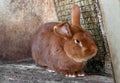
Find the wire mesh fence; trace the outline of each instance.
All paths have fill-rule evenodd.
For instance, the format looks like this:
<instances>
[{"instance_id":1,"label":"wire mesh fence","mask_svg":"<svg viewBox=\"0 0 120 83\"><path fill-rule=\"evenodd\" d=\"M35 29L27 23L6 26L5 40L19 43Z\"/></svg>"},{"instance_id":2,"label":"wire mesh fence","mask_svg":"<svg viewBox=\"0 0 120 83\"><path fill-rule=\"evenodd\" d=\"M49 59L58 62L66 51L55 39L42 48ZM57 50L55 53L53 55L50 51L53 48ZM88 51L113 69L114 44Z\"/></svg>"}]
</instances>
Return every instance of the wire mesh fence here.
<instances>
[{"instance_id":1,"label":"wire mesh fence","mask_svg":"<svg viewBox=\"0 0 120 83\"><path fill-rule=\"evenodd\" d=\"M97 56L90 60L88 62L85 68L86 73L87 72L90 72L100 74L105 73L105 55L107 55L106 45L104 36L103 32L104 32L102 28L101 15L100 9L99 6L98 0L54 0L56 10L59 22L60 21L66 21L70 23L71 23L71 9L73 5L73 4L77 4L80 8L81 13L81 17L80 18L82 26L91 32L94 39L98 48L98 51Z\"/></svg>"}]
</instances>

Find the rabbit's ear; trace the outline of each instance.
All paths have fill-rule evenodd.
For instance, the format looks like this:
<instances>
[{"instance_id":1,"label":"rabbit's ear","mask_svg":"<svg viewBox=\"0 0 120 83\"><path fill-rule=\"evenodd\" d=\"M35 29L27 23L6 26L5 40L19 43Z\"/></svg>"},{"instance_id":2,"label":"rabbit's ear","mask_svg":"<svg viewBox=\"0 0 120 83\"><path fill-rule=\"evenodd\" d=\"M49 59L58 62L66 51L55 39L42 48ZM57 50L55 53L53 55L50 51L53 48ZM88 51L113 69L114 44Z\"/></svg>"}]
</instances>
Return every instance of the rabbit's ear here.
<instances>
[{"instance_id":1,"label":"rabbit's ear","mask_svg":"<svg viewBox=\"0 0 120 83\"><path fill-rule=\"evenodd\" d=\"M70 29L70 25L66 22L62 23L61 23L55 26L54 27L54 32L60 36L66 38L68 38L72 36L71 30Z\"/></svg>"},{"instance_id":2,"label":"rabbit's ear","mask_svg":"<svg viewBox=\"0 0 120 83\"><path fill-rule=\"evenodd\" d=\"M72 21L72 25L78 26L82 25L80 23L80 10L79 6L75 5L73 5L72 9L72 13L71 17Z\"/></svg>"}]
</instances>

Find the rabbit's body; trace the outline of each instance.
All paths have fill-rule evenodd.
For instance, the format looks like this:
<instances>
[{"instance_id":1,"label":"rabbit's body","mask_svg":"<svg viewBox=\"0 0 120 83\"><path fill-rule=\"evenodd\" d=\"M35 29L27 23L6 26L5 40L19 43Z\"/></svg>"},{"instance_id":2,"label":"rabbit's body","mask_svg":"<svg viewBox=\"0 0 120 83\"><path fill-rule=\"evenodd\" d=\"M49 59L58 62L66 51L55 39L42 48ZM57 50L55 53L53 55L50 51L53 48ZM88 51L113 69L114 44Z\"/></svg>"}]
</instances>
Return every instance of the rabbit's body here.
<instances>
[{"instance_id":1,"label":"rabbit's body","mask_svg":"<svg viewBox=\"0 0 120 83\"><path fill-rule=\"evenodd\" d=\"M82 51L83 50L79 49L79 52L81 52L81 54L78 56L74 56L75 54L73 53L72 57L78 57L79 61L78 62L69 57L69 54L68 56L66 51L65 53L65 49L67 49L71 48L70 51L73 51L78 50L79 46L78 47L75 43L75 45L73 45L70 43L69 42L70 40L67 40L63 38L56 34L55 33L53 28L55 28L53 27L57 25L60 23L52 22L51 23L47 23L41 26L39 30L36 34L36 35L33 40L32 49L32 54L34 61L35 59L36 64L48 69L54 70L61 73L66 75L67 74L71 73L72 74L83 73L82 68L83 70L83 68L86 63L86 61L90 58L86 57L90 55L84 54L87 56L85 56L82 55ZM71 26L72 34L76 34L78 32L79 34L79 32L83 33L85 31L86 33L86 30L78 28L77 26ZM79 56L82 56L83 56L81 59L80 61ZM94 43L89 41L87 42L89 42L94 45ZM93 52L96 51L96 48L94 51L94 47L93 50L92 48ZM68 44L68 46L66 46L66 42ZM74 40L71 40L72 41L74 42ZM91 56L90 57L91 59ZM68 43L67 42L68 41Z\"/></svg>"},{"instance_id":2,"label":"rabbit's body","mask_svg":"<svg viewBox=\"0 0 120 83\"><path fill-rule=\"evenodd\" d=\"M83 67L84 67L88 59L91 59L97 52L97 48L94 42L90 33L86 30L81 27L79 19L80 17L79 7L78 6L74 6L72 12L73 10L72 14L73 14L72 22L71 26L69 23L65 22L62 23L52 22L41 25L39 29L35 35L33 39L32 46L32 56L35 61L36 64L47 69L54 70L67 76L67 75L74 76L79 76L79 75L84 73L83 71ZM75 12L76 11L78 12Z\"/></svg>"}]
</instances>

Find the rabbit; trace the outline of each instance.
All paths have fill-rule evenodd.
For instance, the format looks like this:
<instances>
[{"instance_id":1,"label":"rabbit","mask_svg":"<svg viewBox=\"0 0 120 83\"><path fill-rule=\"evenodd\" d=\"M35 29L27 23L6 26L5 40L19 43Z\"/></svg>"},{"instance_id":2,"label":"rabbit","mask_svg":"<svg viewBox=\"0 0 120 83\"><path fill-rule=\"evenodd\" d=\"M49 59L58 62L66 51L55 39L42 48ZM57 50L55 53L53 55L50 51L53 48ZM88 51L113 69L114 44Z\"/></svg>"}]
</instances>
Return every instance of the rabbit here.
<instances>
[{"instance_id":1,"label":"rabbit","mask_svg":"<svg viewBox=\"0 0 120 83\"><path fill-rule=\"evenodd\" d=\"M88 60L95 56L97 52L97 47L91 35L88 31L81 27L80 20L80 13L79 6L75 5L72 8L72 23L70 24L67 22L49 22L42 25L41 25L39 29L35 34L32 40L32 45L31 49L32 53L32 56L35 62L35 64L48 70L52 70L64 75L65 76L71 77L84 76L85 74L83 69L86 64Z\"/></svg>"}]
</instances>

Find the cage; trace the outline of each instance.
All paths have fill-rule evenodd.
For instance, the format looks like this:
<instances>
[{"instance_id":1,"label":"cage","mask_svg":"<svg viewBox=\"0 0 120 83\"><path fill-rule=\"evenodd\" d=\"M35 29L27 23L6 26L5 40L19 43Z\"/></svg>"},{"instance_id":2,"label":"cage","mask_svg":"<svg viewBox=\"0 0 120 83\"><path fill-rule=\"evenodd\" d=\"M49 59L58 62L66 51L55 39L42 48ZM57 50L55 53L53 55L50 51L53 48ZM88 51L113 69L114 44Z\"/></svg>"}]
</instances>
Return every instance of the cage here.
<instances>
[{"instance_id":1,"label":"cage","mask_svg":"<svg viewBox=\"0 0 120 83\"><path fill-rule=\"evenodd\" d=\"M89 72L100 74L106 73L105 70L106 68L107 70L106 64L105 66L106 59L105 57L109 58L109 51L108 46L106 40L106 38L104 34L101 17L101 13L98 0L54 0L56 10L59 22L60 21L66 21L70 23L71 23L71 6L72 8L73 4L77 4L80 8L81 12L81 18L80 18L82 26L91 32L94 39L98 48L98 51L97 56L88 61L88 62L85 68L85 71L91 73ZM109 71L111 68L111 66L109 66ZM107 63L107 65L111 64L109 63L111 62ZM111 71L107 72L107 73L111 73L109 72ZM109 59L108 61L110 61Z\"/></svg>"}]
</instances>

